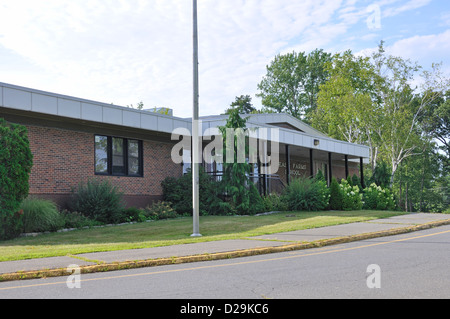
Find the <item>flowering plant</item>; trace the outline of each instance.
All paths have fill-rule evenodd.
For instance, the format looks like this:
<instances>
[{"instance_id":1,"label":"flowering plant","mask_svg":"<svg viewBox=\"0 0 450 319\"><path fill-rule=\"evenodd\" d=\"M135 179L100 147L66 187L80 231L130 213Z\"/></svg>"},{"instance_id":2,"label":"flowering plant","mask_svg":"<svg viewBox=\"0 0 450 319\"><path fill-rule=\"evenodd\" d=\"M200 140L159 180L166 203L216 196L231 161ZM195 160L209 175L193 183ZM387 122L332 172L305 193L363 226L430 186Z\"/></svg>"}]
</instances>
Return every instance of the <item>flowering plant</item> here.
<instances>
[{"instance_id":1,"label":"flowering plant","mask_svg":"<svg viewBox=\"0 0 450 319\"><path fill-rule=\"evenodd\" d=\"M342 179L340 186L341 191L342 195L342 209L345 210L357 210L361 209L363 204L362 199L362 194L360 194L360 191L358 186L351 186L346 179Z\"/></svg>"},{"instance_id":2,"label":"flowering plant","mask_svg":"<svg viewBox=\"0 0 450 319\"><path fill-rule=\"evenodd\" d=\"M388 188L384 188L377 186L374 182L370 186L364 189L364 208L368 209L387 210L391 210L395 208L394 198L392 192Z\"/></svg>"}]
</instances>

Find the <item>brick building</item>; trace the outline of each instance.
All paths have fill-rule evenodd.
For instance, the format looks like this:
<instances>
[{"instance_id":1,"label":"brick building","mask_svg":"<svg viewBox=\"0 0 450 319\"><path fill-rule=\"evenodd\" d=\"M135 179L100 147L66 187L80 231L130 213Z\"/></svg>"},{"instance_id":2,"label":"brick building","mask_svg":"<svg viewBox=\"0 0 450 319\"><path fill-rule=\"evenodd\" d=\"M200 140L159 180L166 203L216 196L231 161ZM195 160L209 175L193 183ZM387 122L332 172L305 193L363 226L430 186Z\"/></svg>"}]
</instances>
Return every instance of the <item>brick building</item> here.
<instances>
[{"instance_id":1,"label":"brick building","mask_svg":"<svg viewBox=\"0 0 450 319\"><path fill-rule=\"evenodd\" d=\"M27 127L31 150L34 157L30 180L30 194L51 199L64 207L73 189L90 178L107 179L120 188L129 206L142 207L163 197L161 183L168 176L179 177L187 167L182 164L177 164L172 160L171 153L178 140L172 140L172 133L175 128L191 129L191 119L184 119L144 110L138 110L16 86L0 82L0 116L10 122L21 124ZM349 174L360 174L363 160L369 157L369 149L365 146L334 140L317 131L300 121L286 114L258 114L249 116L247 127L277 129L279 133L279 170L274 174L263 174L259 166L255 164L254 177L262 192L277 191L289 183L288 175L292 178L302 175L307 176L315 175L320 168L329 181L331 177L344 178ZM210 116L201 118L204 131L225 124L227 116ZM220 165L212 164L205 164L205 169L213 175L220 175Z\"/></svg>"}]
</instances>

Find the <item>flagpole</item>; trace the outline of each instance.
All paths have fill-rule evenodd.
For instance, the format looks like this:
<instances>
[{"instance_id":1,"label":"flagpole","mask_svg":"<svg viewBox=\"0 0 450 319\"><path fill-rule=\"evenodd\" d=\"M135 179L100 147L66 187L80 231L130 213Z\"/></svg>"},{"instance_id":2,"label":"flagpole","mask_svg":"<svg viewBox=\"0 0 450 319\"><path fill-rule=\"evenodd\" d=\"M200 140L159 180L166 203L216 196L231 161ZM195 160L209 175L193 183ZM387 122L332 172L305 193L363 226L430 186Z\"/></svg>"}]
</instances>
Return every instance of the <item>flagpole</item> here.
<instances>
[{"instance_id":1,"label":"flagpole","mask_svg":"<svg viewBox=\"0 0 450 319\"><path fill-rule=\"evenodd\" d=\"M192 164L193 208L193 232L192 237L201 237L199 229L199 165L200 161L199 154L200 147L199 142L199 85L198 56L198 33L197 10L197 0L193 0L193 70L194 86L193 90L194 94L193 99L193 103L192 136L193 153L192 151Z\"/></svg>"}]
</instances>

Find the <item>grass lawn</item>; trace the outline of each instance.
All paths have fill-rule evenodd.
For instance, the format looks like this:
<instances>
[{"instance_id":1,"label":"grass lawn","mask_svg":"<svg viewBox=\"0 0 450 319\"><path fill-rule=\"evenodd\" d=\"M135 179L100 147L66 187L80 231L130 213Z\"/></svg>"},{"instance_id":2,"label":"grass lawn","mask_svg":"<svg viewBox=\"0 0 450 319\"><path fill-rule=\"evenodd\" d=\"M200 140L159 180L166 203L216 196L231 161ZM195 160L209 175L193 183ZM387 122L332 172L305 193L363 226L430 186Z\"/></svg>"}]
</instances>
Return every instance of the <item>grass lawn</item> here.
<instances>
[{"instance_id":1,"label":"grass lawn","mask_svg":"<svg viewBox=\"0 0 450 319\"><path fill-rule=\"evenodd\" d=\"M94 252L144 248L200 242L233 239L242 239L254 236L341 224L371 220L405 214L401 212L371 211L362 210L346 212L336 211L314 212L287 212L261 216L206 216L200 218L200 231L203 237L197 238L191 238L192 228L192 218L184 218L136 224L79 230L63 233L55 233L31 237L18 238L13 240L0 242L0 261L20 260L47 257L63 256Z\"/></svg>"}]
</instances>

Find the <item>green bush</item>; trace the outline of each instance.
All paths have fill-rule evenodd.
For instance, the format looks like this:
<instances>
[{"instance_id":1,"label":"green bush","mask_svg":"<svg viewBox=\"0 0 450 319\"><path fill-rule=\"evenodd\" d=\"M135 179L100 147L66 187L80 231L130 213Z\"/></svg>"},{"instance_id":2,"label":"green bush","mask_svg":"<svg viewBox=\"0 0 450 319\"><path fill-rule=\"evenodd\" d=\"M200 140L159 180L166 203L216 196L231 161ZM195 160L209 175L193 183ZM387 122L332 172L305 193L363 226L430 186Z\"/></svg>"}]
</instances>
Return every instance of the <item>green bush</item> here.
<instances>
[{"instance_id":1,"label":"green bush","mask_svg":"<svg viewBox=\"0 0 450 319\"><path fill-rule=\"evenodd\" d=\"M383 162L377 162L377 164L374 171L372 176L369 179L369 184L375 183L375 184L381 186L379 187L385 188L390 186L391 172L392 171L386 162L382 161Z\"/></svg>"},{"instance_id":2,"label":"green bush","mask_svg":"<svg viewBox=\"0 0 450 319\"><path fill-rule=\"evenodd\" d=\"M387 210L391 210L395 208L395 204L393 195L391 191L387 188L382 188L381 186L377 186L374 182L364 190L364 208L366 209Z\"/></svg>"},{"instance_id":3,"label":"green bush","mask_svg":"<svg viewBox=\"0 0 450 319\"><path fill-rule=\"evenodd\" d=\"M184 175L180 178L168 177L163 180L161 184L163 191L163 195L164 201L172 203L174 208L179 212L182 213L192 212L192 196L189 203L189 194L192 194L192 187L189 183L187 176L188 175ZM189 181L192 184L192 180ZM189 176L192 177L192 175Z\"/></svg>"},{"instance_id":4,"label":"green bush","mask_svg":"<svg viewBox=\"0 0 450 319\"><path fill-rule=\"evenodd\" d=\"M349 186L353 187L354 186L355 186L353 183L352 177L349 175L348 176L346 179L347 182Z\"/></svg>"},{"instance_id":5,"label":"green bush","mask_svg":"<svg viewBox=\"0 0 450 319\"><path fill-rule=\"evenodd\" d=\"M280 211L285 211L289 210L288 206L284 200L283 201L283 197L275 193L271 193L263 198L265 212Z\"/></svg>"},{"instance_id":6,"label":"green bush","mask_svg":"<svg viewBox=\"0 0 450 319\"><path fill-rule=\"evenodd\" d=\"M259 193L258 190L254 184L250 184L249 189L249 214L252 215L264 212L265 210L265 204L263 199Z\"/></svg>"},{"instance_id":7,"label":"green bush","mask_svg":"<svg viewBox=\"0 0 450 319\"><path fill-rule=\"evenodd\" d=\"M68 228L66 229L74 228L79 229L85 227L89 227L98 226L103 224L99 222L91 219L78 212L74 212L64 209L66 210L61 211L60 214L63 221L63 227L61 228Z\"/></svg>"},{"instance_id":8,"label":"green bush","mask_svg":"<svg viewBox=\"0 0 450 319\"><path fill-rule=\"evenodd\" d=\"M336 178L333 177L330 186L330 193L329 208L332 210L342 210L342 200L343 200L340 186Z\"/></svg>"},{"instance_id":9,"label":"green bush","mask_svg":"<svg viewBox=\"0 0 450 319\"><path fill-rule=\"evenodd\" d=\"M360 178L355 174L352 177L352 185L354 186L358 186L358 187L360 191L360 193L363 191L363 187L362 187Z\"/></svg>"},{"instance_id":10,"label":"green bush","mask_svg":"<svg viewBox=\"0 0 450 319\"><path fill-rule=\"evenodd\" d=\"M221 197L222 189L220 182L215 181L214 179L201 168L199 172L199 209L201 215L225 215L231 213L232 209L230 203L226 201ZM192 214L193 209L192 196L192 173L189 171L188 173L177 179L172 177L168 177L161 183L163 190L163 198L165 202L171 202L174 210L179 214Z\"/></svg>"},{"instance_id":11,"label":"green bush","mask_svg":"<svg viewBox=\"0 0 450 319\"><path fill-rule=\"evenodd\" d=\"M141 209L139 209L135 207L131 207L124 209L122 215L122 221L127 222L142 222L146 221L146 219L145 212Z\"/></svg>"},{"instance_id":12,"label":"green bush","mask_svg":"<svg viewBox=\"0 0 450 319\"><path fill-rule=\"evenodd\" d=\"M148 217L149 219L156 220L160 220L164 219L175 218L179 216L176 211L172 208L172 203L168 202L160 201L158 201L149 206L145 209L145 213Z\"/></svg>"},{"instance_id":13,"label":"green bush","mask_svg":"<svg viewBox=\"0 0 450 319\"><path fill-rule=\"evenodd\" d=\"M352 186L348 183L346 179L342 179L340 186L341 191L342 195L342 209L346 211L354 210L358 210L362 208L362 194L360 194L359 187L357 186Z\"/></svg>"},{"instance_id":14,"label":"green bush","mask_svg":"<svg viewBox=\"0 0 450 319\"><path fill-rule=\"evenodd\" d=\"M76 211L81 213L87 217L102 223L117 223L122 221L124 205L122 199L123 194L107 180L102 181L96 180L88 180L86 184L80 183L76 192L74 192L71 202L69 205L72 211Z\"/></svg>"},{"instance_id":15,"label":"green bush","mask_svg":"<svg viewBox=\"0 0 450 319\"><path fill-rule=\"evenodd\" d=\"M318 180L306 178L300 178L296 179L293 179L290 184L285 190L283 196L289 209L293 211L317 211L325 209L328 205L329 201L329 192L328 188L323 180Z\"/></svg>"},{"instance_id":16,"label":"green bush","mask_svg":"<svg viewBox=\"0 0 450 319\"><path fill-rule=\"evenodd\" d=\"M23 212L23 230L25 233L34 232L55 231L64 227L64 221L58 210L57 205L52 201L28 197L21 203L20 208Z\"/></svg>"},{"instance_id":17,"label":"green bush","mask_svg":"<svg viewBox=\"0 0 450 319\"><path fill-rule=\"evenodd\" d=\"M323 174L322 170L319 169L317 173L314 177L315 180L321 180L325 182L326 182L325 176Z\"/></svg>"},{"instance_id":18,"label":"green bush","mask_svg":"<svg viewBox=\"0 0 450 319\"><path fill-rule=\"evenodd\" d=\"M19 125L7 123L4 119L0 119L0 239L8 239L16 237L22 229L22 216L19 210L20 203L28 196L29 185L28 181L32 166L32 155L30 150L26 127Z\"/></svg>"}]
</instances>

